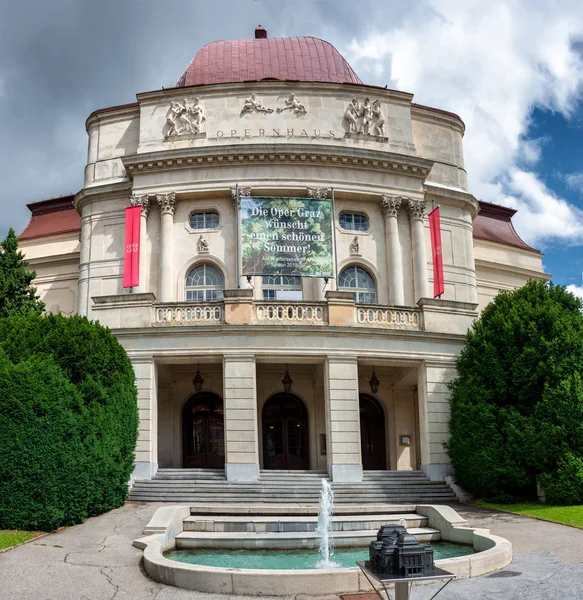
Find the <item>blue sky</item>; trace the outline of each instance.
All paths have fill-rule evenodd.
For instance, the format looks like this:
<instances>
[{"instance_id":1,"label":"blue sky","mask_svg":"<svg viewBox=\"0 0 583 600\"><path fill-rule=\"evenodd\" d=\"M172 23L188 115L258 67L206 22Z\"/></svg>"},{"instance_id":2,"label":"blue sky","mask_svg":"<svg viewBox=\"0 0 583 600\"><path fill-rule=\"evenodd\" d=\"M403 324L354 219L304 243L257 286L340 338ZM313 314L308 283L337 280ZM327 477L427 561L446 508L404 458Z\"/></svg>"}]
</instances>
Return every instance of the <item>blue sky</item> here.
<instances>
[{"instance_id":1,"label":"blue sky","mask_svg":"<svg viewBox=\"0 0 583 600\"><path fill-rule=\"evenodd\" d=\"M534 139L541 139L541 154L536 170L543 182L558 196L564 198L573 205L583 209L583 176L577 184L577 174L583 175L583 106L580 102L574 112L568 118L557 112L535 108L532 112L529 136ZM541 250L545 253L544 263L546 271L553 275L553 281L560 284L582 286L583 264L583 247L580 242L566 243L549 240L539 245Z\"/></svg>"},{"instance_id":2,"label":"blue sky","mask_svg":"<svg viewBox=\"0 0 583 600\"><path fill-rule=\"evenodd\" d=\"M467 125L464 149L470 192L480 199L517 208L515 227L526 242L545 252L544 264L557 283L574 285L573 290L583 296L583 42L583 2L579 0L419 0L412 2L395 0L298 0L288 3L275 0L63 0L0 1L0 237L4 237L9 225L22 232L30 216L25 204L78 191L82 187L87 148L85 120L94 109L134 102L136 93L172 86L198 49L212 40L250 38L259 22L266 27L270 37L313 36L328 40L343 54L364 82L415 93L414 101L458 113Z\"/></svg>"}]
</instances>

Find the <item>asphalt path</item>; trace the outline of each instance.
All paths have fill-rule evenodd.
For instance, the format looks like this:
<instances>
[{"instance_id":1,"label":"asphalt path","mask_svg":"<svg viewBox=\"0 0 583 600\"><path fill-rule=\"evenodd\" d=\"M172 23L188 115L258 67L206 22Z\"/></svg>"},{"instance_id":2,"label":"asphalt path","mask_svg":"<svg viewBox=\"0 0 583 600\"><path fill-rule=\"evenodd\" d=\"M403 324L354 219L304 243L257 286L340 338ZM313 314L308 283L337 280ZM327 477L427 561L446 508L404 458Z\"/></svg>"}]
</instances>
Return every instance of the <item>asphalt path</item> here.
<instances>
[{"instance_id":1,"label":"asphalt path","mask_svg":"<svg viewBox=\"0 0 583 600\"><path fill-rule=\"evenodd\" d=\"M172 599L213 600L242 599L249 597L228 596L187 591L154 582L147 577L141 567L141 552L132 546L133 540L141 536L145 526L160 503L128 503L123 507L87 521L83 524L37 539L0 555L0 600L168 600ZM485 576L452 582L437 599L446 600L583 600L583 530L488 510L458 505L454 507L474 526L488 528L495 534L509 539L513 543L514 561L505 569ZM434 585L414 586L411 600L429 600L438 588Z\"/></svg>"}]
</instances>

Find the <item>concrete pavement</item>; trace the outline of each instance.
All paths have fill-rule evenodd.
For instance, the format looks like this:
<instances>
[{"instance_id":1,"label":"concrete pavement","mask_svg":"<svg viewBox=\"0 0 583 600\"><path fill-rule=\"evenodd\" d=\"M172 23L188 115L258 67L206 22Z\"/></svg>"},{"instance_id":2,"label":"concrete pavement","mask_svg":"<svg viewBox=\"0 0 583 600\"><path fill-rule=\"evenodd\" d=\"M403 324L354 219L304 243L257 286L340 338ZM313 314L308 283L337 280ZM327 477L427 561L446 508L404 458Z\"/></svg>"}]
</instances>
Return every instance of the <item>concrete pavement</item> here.
<instances>
[{"instance_id":1,"label":"concrete pavement","mask_svg":"<svg viewBox=\"0 0 583 600\"><path fill-rule=\"evenodd\" d=\"M186 591L156 583L148 578L140 569L141 552L132 546L133 539L141 536L144 527L160 503L129 504L79 525L34 541L0 555L0 599L5 600L163 600L179 599L202 600L227 600L226 596ZM477 578L452 582L439 597L440 600L583 600L583 530L462 505L454 507L474 526L491 528L492 533L511 539L514 547L514 561L508 568L500 572ZM412 599L428 600L437 588L433 585L415 587ZM234 599L243 597L229 596Z\"/></svg>"}]
</instances>

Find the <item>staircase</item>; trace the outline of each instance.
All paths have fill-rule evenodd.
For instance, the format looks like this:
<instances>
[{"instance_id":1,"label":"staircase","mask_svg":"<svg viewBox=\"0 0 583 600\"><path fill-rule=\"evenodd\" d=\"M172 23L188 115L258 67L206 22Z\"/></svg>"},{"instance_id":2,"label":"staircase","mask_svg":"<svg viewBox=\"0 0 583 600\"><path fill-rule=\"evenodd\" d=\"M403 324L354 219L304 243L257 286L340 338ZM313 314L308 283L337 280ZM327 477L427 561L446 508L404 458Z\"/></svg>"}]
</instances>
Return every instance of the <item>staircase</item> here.
<instances>
[{"instance_id":1,"label":"staircase","mask_svg":"<svg viewBox=\"0 0 583 600\"><path fill-rule=\"evenodd\" d=\"M297 503L302 504L318 504L320 496L321 479L328 478L326 471L261 471L259 481L251 483L235 483L227 481L223 470L200 469L159 469L153 480L139 480L134 483L129 496L130 501L157 501L178 503L267 504ZM332 483L336 507L340 504L435 504L456 502L456 498L450 487L443 482L430 481L421 471L365 471L362 483Z\"/></svg>"}]
</instances>

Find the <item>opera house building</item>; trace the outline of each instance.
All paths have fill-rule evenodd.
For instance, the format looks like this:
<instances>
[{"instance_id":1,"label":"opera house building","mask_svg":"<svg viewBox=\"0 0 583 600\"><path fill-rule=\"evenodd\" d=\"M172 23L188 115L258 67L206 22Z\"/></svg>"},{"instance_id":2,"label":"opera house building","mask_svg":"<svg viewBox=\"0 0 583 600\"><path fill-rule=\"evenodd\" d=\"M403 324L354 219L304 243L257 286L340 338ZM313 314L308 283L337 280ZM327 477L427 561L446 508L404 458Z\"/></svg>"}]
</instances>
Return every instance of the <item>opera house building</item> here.
<instances>
[{"instance_id":1,"label":"opera house building","mask_svg":"<svg viewBox=\"0 0 583 600\"><path fill-rule=\"evenodd\" d=\"M87 119L88 149L83 188L75 195L30 204L31 220L19 239L48 311L84 315L110 328L128 352L136 373L140 420L134 480L151 480L160 469L223 469L227 483L253 482L269 471L326 472L333 482L360 483L368 471L422 471L427 480L440 481L451 471L443 444L448 436L448 383L455 375L455 360L473 320L498 291L516 288L531 279L546 280L541 253L523 242L512 227L512 209L478 201L469 190L463 152L464 122L454 113L413 103L413 94L364 84L335 47L315 37L271 39L260 25L253 39L212 42L199 50L173 87L137 94L137 102L94 111ZM428 214L439 206L439 246L435 252Z\"/></svg>"}]
</instances>

